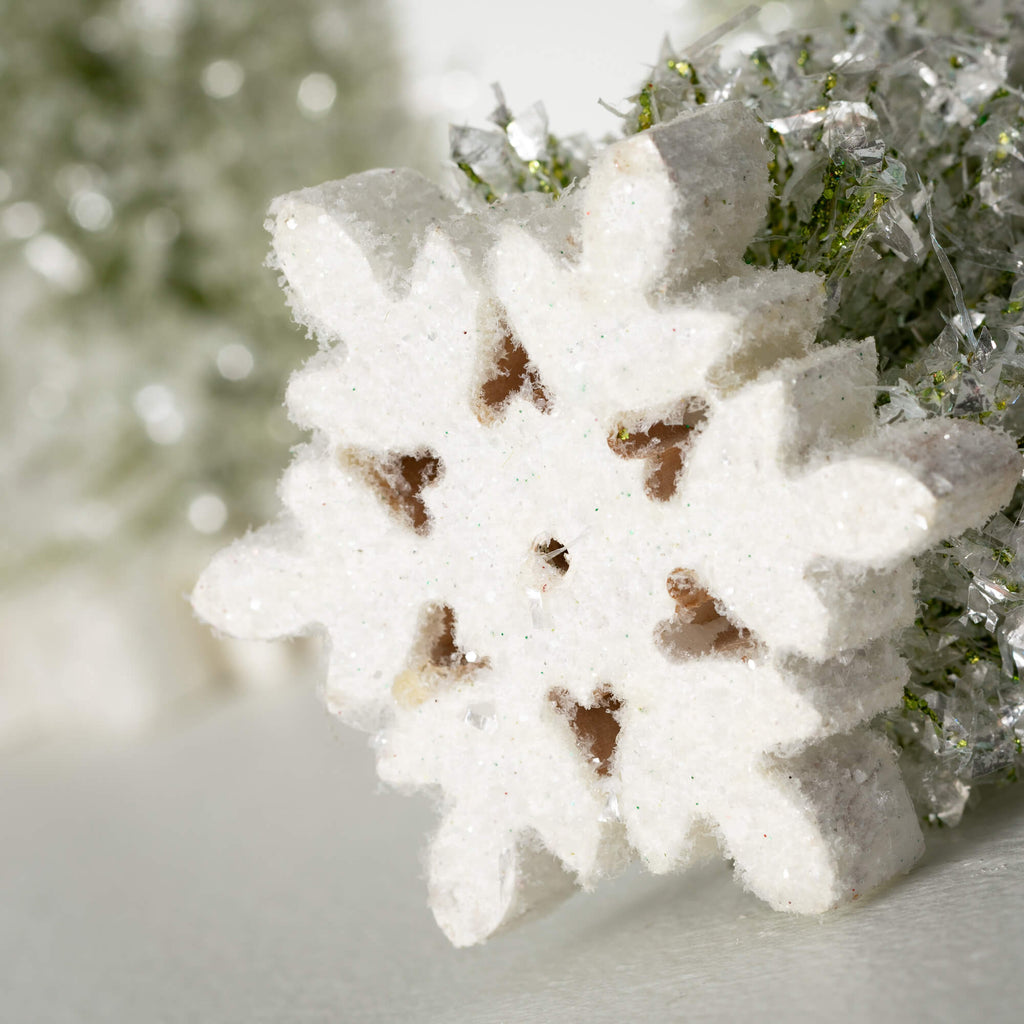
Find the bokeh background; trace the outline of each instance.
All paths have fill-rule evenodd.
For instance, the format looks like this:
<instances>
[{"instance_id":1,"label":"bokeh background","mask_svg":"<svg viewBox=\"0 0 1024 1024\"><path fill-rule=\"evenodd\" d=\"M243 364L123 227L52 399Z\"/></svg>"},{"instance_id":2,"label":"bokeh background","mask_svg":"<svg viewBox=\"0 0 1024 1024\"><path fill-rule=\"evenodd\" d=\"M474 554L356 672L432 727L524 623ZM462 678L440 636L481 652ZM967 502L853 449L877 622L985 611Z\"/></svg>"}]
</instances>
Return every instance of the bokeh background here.
<instances>
[{"instance_id":1,"label":"bokeh background","mask_svg":"<svg viewBox=\"0 0 1024 1024\"><path fill-rule=\"evenodd\" d=\"M250 689L310 682L316 675L316 651L302 644L246 645L215 638L193 619L185 597L211 551L275 513L275 483L298 436L281 407L286 376L312 352L312 345L292 323L265 256L264 210L274 195L375 166L409 165L445 181L448 122L483 125L494 104L491 82L500 82L514 110L544 99L555 131L603 136L617 130L617 118L597 100L620 105L641 83L666 33L683 45L745 5L668 0L608 0L558 6L527 0L514 5L448 0L0 0L0 678L0 749L56 738L126 736ZM816 12L813 6L768 2L732 36L736 47Z\"/></svg>"}]
</instances>

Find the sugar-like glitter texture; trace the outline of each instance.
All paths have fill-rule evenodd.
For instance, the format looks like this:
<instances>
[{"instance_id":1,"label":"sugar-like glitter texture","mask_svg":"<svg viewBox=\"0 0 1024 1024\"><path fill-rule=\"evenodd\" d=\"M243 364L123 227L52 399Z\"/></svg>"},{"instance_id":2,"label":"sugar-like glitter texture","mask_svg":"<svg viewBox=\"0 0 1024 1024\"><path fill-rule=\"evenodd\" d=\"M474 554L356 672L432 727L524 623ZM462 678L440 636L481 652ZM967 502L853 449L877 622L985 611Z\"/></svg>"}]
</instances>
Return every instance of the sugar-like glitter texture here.
<instances>
[{"instance_id":1,"label":"sugar-like glitter texture","mask_svg":"<svg viewBox=\"0 0 1024 1024\"><path fill-rule=\"evenodd\" d=\"M524 914L617 871L636 854L654 871L676 870L719 846L749 889L778 909L820 913L909 867L921 852L921 837L889 746L858 727L900 699L906 671L889 638L913 617L911 556L991 516L1008 499L1021 468L1009 438L975 423L879 425L874 414L875 354L871 341L814 347L824 294L817 275L746 267L741 257L763 216L769 188L760 123L739 104L726 103L684 116L601 151L583 183L556 200L537 192L467 215L412 171L378 171L280 198L271 210L274 248L297 319L316 332L324 347L293 379L287 397L293 419L314 432L281 483L285 516L218 555L193 597L200 615L233 636L274 637L323 628L331 644L327 702L344 721L375 733L380 777L397 786L438 790L442 820L427 855L431 907L454 944L471 945Z\"/></svg>"}]
</instances>

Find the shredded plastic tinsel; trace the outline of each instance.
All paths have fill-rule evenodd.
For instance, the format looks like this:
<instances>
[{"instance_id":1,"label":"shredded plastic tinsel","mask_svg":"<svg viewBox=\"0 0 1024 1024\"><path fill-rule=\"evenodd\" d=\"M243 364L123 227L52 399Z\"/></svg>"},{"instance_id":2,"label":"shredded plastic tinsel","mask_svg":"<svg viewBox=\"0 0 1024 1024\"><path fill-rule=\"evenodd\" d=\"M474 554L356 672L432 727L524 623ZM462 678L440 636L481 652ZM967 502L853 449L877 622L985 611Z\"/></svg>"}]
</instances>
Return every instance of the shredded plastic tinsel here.
<instances>
[{"instance_id":1,"label":"shredded plastic tinsel","mask_svg":"<svg viewBox=\"0 0 1024 1024\"><path fill-rule=\"evenodd\" d=\"M624 118L626 134L639 132L697 106L740 98L766 124L775 192L762 233L746 254L749 263L774 267L788 265L825 276L831 314L818 340L875 337L885 381L878 400L882 421L935 417L966 418L1024 437L1024 72L1011 41L1024 25L1024 7L1013 0L940 6L906 0L862 5L830 29L782 34L737 63L723 58L719 31L680 54L667 44ZM1012 503L980 532L971 532L920 559L920 617L901 642L912 671L903 706L879 724L903 750L901 766L922 815L933 824L957 824L978 783L1013 780L1024 763L1024 689L1019 678L1024 659L1024 488L1019 487ZM559 140L550 133L540 104L513 119L500 95L495 130L453 129L452 156L469 181L468 196L493 202L520 191L558 192L585 175L591 148L585 139Z\"/></svg>"}]
</instances>

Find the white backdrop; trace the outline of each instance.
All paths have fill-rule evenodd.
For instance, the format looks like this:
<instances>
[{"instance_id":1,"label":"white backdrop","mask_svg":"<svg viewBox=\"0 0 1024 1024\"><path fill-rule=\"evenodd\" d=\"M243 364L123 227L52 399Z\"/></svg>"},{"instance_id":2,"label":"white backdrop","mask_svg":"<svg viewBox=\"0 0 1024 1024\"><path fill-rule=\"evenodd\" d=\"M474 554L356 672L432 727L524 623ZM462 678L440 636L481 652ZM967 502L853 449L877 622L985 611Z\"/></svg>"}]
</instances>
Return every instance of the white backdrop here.
<instances>
[{"instance_id":1,"label":"white backdrop","mask_svg":"<svg viewBox=\"0 0 1024 1024\"><path fill-rule=\"evenodd\" d=\"M549 0L520 0L512 5L491 0L391 0L410 79L410 98L420 111L446 121L483 126L494 105L489 83L500 82L512 111L519 111L539 99L545 102L554 132L563 135L582 131L597 137L616 130L616 117L598 105L599 98L615 106L638 88L658 54L665 33L680 47L746 6L745 0L683 0L576 0L554 4ZM745 26L746 31L784 26L790 18L786 4L771 1Z\"/></svg>"}]
</instances>

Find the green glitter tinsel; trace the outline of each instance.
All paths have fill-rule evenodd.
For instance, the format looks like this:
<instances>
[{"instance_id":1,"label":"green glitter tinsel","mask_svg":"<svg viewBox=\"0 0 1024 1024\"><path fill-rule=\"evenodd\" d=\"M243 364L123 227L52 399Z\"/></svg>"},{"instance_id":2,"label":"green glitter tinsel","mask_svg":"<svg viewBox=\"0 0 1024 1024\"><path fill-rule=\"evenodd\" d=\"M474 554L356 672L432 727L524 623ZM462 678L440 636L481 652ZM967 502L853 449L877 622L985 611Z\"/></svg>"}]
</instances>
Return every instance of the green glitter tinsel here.
<instances>
[{"instance_id":1,"label":"green glitter tinsel","mask_svg":"<svg viewBox=\"0 0 1024 1024\"><path fill-rule=\"evenodd\" d=\"M1020 3L951 4L867 2L825 30L789 32L763 44L743 60L726 60L716 39L680 54L667 43L623 118L625 133L640 132L703 104L741 100L765 122L774 192L762 230L745 256L749 263L770 267L787 265L825 278L829 313L818 340L824 345L848 338L875 337L883 373L878 412L882 421L941 416L973 419L1024 438L1024 66L1013 43L1024 25ZM903 707L879 724L903 750L901 765L922 816L933 823L956 824L979 783L1014 780L1024 763L1024 691L1018 674L1024 665L1024 491L1020 487L1010 506L988 524L920 558L920 617L901 642L912 672ZM475 160L455 134L452 151L472 182L470 192L494 202L510 192L538 188L529 178L529 161L502 103L495 119L500 131L476 134ZM568 145L549 135L545 124L532 141L547 167L567 152L566 173L582 178L588 147L577 139Z\"/></svg>"}]
</instances>

